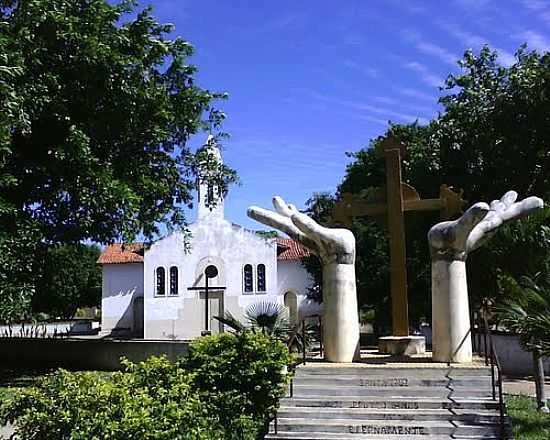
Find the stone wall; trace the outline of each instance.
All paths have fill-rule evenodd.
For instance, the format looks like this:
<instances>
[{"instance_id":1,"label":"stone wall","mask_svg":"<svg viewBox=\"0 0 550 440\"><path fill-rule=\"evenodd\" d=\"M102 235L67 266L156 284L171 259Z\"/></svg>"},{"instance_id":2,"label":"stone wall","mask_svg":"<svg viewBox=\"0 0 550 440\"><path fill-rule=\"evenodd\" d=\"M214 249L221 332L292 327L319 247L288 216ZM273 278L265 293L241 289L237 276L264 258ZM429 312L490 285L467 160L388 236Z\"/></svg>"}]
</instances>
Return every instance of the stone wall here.
<instances>
[{"instance_id":1,"label":"stone wall","mask_svg":"<svg viewBox=\"0 0 550 440\"><path fill-rule=\"evenodd\" d=\"M520 347L518 337L514 335L500 334L493 334L493 340L495 345L495 349L498 355L504 374L514 376L533 375L533 362L531 353L526 352ZM550 359L545 357L544 362L545 373L550 375Z\"/></svg>"},{"instance_id":2,"label":"stone wall","mask_svg":"<svg viewBox=\"0 0 550 440\"><path fill-rule=\"evenodd\" d=\"M142 361L153 355L165 355L172 360L187 354L188 348L188 343L183 341L106 340L90 339L67 339L15 338L0 338L1 366L13 368L32 368L61 367L71 369L96 370L120 370L120 358L124 356L134 362Z\"/></svg>"}]
</instances>

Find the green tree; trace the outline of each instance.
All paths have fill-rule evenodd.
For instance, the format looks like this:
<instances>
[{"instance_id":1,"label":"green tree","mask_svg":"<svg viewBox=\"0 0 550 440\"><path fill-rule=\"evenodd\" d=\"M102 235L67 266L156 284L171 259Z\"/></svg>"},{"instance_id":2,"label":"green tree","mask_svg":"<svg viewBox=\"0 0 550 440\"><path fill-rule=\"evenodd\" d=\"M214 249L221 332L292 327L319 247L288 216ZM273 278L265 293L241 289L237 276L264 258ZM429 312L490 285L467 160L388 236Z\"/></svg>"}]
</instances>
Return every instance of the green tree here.
<instances>
[{"instance_id":1,"label":"green tree","mask_svg":"<svg viewBox=\"0 0 550 440\"><path fill-rule=\"evenodd\" d=\"M72 318L79 307L100 305L101 299L101 268L96 262L100 254L99 246L79 245L66 245L48 249L44 259L44 264L41 275L36 285L36 292L32 299L32 306L33 312L42 312L56 317L67 318Z\"/></svg>"},{"instance_id":2,"label":"green tree","mask_svg":"<svg viewBox=\"0 0 550 440\"><path fill-rule=\"evenodd\" d=\"M352 159L333 199L337 200L347 191L372 201L378 199L379 189L385 182L384 161L375 155L376 144L391 134L407 146L407 155L403 162L403 180L415 187L423 198L438 196L440 185L445 183L463 191L469 204L499 198L506 190L514 189L524 197L535 195L547 198L550 194L550 53L540 54L522 47L517 51L517 62L509 67L500 66L496 53L485 47L477 55L468 50L460 62L461 74L449 76L444 87L444 95L438 100L444 109L427 126L390 124L384 135L372 140L368 146L351 155ZM357 273L360 304L374 306L378 323L385 326L384 317L389 317L389 258L387 246L379 244L386 239L384 219L355 219L352 229L357 239ZM426 238L429 227L439 221L438 213L421 212L406 214L407 262L411 321L430 316L430 260ZM494 298L498 295L497 275L499 270L510 270L512 259L516 265L513 273L525 273L534 263L515 251L526 244L509 237L499 241L499 233L495 238L495 247L490 243L472 255L468 260L469 285L474 305L479 305L486 296ZM314 213L317 207L309 207L309 213Z\"/></svg>"},{"instance_id":3,"label":"green tree","mask_svg":"<svg viewBox=\"0 0 550 440\"><path fill-rule=\"evenodd\" d=\"M214 101L226 95L199 88L195 76L197 68L188 62L194 48L182 38L169 39L172 26L157 23L150 8L138 10L136 0L122 0L113 4L105 0L0 0L0 242L0 247L6 247L21 235L19 230L32 228L36 243L30 243L22 238L17 247L27 244L27 255L46 255L47 251L35 252L37 247L85 241L105 242L133 239L139 232L150 239L165 227L178 227L184 224L183 208L191 203L197 164L204 162L204 150L196 158L185 144L190 137L206 127L218 133L225 115L213 107ZM40 274L41 260L37 257L35 267L25 271L25 258L15 272L23 274L20 280L13 277L13 266L18 264L17 258L0 268L0 280L12 280L11 284L0 286L0 304L9 294L7 288L34 282L32 274ZM215 170L209 169L209 176L223 190L236 179L235 173L224 165Z\"/></svg>"},{"instance_id":4,"label":"green tree","mask_svg":"<svg viewBox=\"0 0 550 440\"><path fill-rule=\"evenodd\" d=\"M548 408L544 388L545 384L542 358L544 349L550 347L550 279L548 279L549 272L539 273L533 277L523 276L520 283L508 275L500 280L506 285L508 297L498 311L498 315L505 327L519 335L520 344L525 351L532 352L535 378L537 402L539 410L546 412L550 412Z\"/></svg>"}]
</instances>

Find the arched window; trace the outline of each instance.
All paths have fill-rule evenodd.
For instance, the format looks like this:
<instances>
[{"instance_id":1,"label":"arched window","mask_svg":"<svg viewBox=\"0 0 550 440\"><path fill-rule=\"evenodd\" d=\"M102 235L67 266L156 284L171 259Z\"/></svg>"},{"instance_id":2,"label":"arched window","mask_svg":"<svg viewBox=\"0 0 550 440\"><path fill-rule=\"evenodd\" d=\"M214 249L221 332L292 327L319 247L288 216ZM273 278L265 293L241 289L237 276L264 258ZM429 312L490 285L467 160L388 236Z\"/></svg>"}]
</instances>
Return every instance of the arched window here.
<instances>
[{"instance_id":1,"label":"arched window","mask_svg":"<svg viewBox=\"0 0 550 440\"><path fill-rule=\"evenodd\" d=\"M246 264L243 269L243 291L246 293L252 293L253 291L253 269L251 264Z\"/></svg>"},{"instance_id":2,"label":"arched window","mask_svg":"<svg viewBox=\"0 0 550 440\"><path fill-rule=\"evenodd\" d=\"M170 268L170 289L169 291L170 295L178 295L178 269L175 265Z\"/></svg>"},{"instance_id":3,"label":"arched window","mask_svg":"<svg viewBox=\"0 0 550 440\"><path fill-rule=\"evenodd\" d=\"M264 264L259 264L257 267L257 291L260 292L266 292L266 269Z\"/></svg>"},{"instance_id":4,"label":"arched window","mask_svg":"<svg viewBox=\"0 0 550 440\"><path fill-rule=\"evenodd\" d=\"M165 269L162 267L158 267L156 270L156 295L160 295L161 296L165 295Z\"/></svg>"}]
</instances>

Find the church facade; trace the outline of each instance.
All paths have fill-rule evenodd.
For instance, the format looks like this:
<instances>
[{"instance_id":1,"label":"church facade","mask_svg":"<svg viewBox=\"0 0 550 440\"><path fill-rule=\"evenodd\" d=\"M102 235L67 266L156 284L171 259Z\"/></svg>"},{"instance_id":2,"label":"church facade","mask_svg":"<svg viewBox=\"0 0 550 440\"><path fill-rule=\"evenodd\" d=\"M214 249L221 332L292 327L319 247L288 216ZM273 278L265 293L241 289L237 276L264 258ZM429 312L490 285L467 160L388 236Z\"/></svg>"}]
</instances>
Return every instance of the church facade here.
<instances>
[{"instance_id":1,"label":"church facade","mask_svg":"<svg viewBox=\"0 0 550 440\"><path fill-rule=\"evenodd\" d=\"M291 239L266 238L256 232L234 224L224 218L224 201L219 199L214 207L207 200L213 189L201 183L199 187L197 221L188 227L190 234L175 232L147 246L141 243L109 245L98 259L103 271L102 298L102 334L117 336L127 334L148 339L189 340L205 334L223 332L223 325L213 317L223 315L226 311L241 320L249 305L262 301L275 302L287 307L291 319L297 319L312 280L300 261L310 255L307 250ZM210 138L205 147L221 162L221 154ZM209 289L205 289L208 280Z\"/></svg>"}]
</instances>

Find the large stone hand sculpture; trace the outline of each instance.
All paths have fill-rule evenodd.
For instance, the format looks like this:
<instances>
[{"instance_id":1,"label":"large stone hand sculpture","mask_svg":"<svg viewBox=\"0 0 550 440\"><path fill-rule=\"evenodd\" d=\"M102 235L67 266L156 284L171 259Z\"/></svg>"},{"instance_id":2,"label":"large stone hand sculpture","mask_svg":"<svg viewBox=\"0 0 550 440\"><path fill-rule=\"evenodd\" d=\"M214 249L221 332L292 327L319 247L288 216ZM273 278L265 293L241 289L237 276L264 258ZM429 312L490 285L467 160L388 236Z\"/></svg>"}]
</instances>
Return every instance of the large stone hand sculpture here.
<instances>
[{"instance_id":1,"label":"large stone hand sculpture","mask_svg":"<svg viewBox=\"0 0 550 440\"><path fill-rule=\"evenodd\" d=\"M472 353L466 269L465 263L469 253L479 247L503 224L526 215L535 210L543 207L543 201L537 197L532 197L516 202L518 196L516 192L510 190L499 200L495 200L489 205L482 202L474 204L458 220L439 223L431 228L428 235L432 261L432 330L433 360L441 362L472 362Z\"/></svg>"},{"instance_id":2,"label":"large stone hand sculpture","mask_svg":"<svg viewBox=\"0 0 550 440\"><path fill-rule=\"evenodd\" d=\"M323 227L306 215L301 213L292 205L287 205L281 197L274 197L273 202L275 212L256 207L249 207L248 216L264 224L282 231L306 247L320 258L323 268L323 290L324 314L325 318L323 330L326 358L332 362L352 362L359 352L359 323L357 305L355 269L355 239L351 231L344 229L335 229Z\"/></svg>"}]
</instances>

